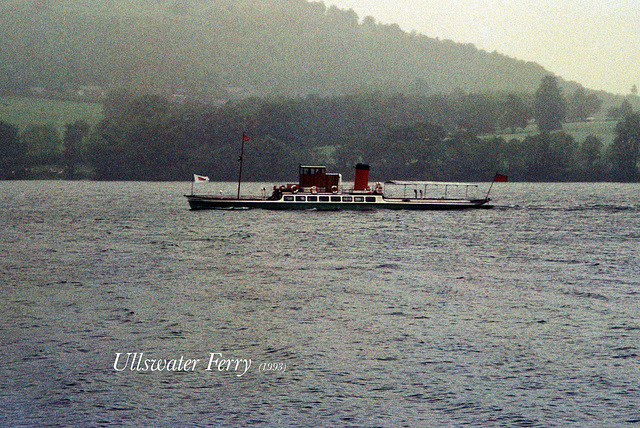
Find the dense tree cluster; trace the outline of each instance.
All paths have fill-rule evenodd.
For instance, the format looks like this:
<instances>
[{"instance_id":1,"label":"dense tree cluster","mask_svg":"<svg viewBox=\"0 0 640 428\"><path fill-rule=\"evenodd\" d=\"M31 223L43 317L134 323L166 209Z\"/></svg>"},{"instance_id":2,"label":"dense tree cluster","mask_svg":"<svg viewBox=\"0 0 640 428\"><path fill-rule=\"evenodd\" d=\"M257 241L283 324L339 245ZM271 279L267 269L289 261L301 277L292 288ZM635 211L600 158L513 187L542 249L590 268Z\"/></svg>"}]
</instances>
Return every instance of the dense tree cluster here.
<instances>
[{"instance_id":1,"label":"dense tree cluster","mask_svg":"<svg viewBox=\"0 0 640 428\"><path fill-rule=\"evenodd\" d=\"M0 121L0 178L8 179L13 178L22 178L21 170L25 168L25 155L26 151L21 141L18 128L10 124Z\"/></svg>"},{"instance_id":2,"label":"dense tree cluster","mask_svg":"<svg viewBox=\"0 0 640 428\"><path fill-rule=\"evenodd\" d=\"M52 126L29 126L21 132L13 126L0 122L0 174L4 178L24 178L43 177L75 178L86 177L104 180L189 180L192 173L207 174L214 180L235 180L238 169L237 159L243 131L252 137L245 147L245 176L246 180L263 181L294 179L298 163L325 164L349 177L355 162L368 162L376 179L456 180L488 180L497 170L521 181L639 180L640 120L638 114L630 114L617 125L615 142L607 147L593 135L580 142L564 132L544 130L520 140L497 137L495 131L501 127L516 128L524 126L532 114L526 106L534 102L525 95L513 93L488 95L462 93L426 96L376 93L332 97L252 98L216 106L197 103L176 103L157 95L135 96L127 92L114 92L105 101L105 118L94 128L81 121L66 125L61 137Z\"/></svg>"},{"instance_id":3,"label":"dense tree cluster","mask_svg":"<svg viewBox=\"0 0 640 428\"><path fill-rule=\"evenodd\" d=\"M638 162L640 154L640 114L636 113L628 116L616 126L617 137L611 147L610 152L615 175L622 180L638 180Z\"/></svg>"},{"instance_id":4,"label":"dense tree cluster","mask_svg":"<svg viewBox=\"0 0 640 428\"><path fill-rule=\"evenodd\" d=\"M541 84L535 93L535 97L533 113L540 131L547 132L562 129L562 123L566 117L566 104L563 97L562 91L557 83L557 79L553 76L545 76Z\"/></svg>"}]
</instances>

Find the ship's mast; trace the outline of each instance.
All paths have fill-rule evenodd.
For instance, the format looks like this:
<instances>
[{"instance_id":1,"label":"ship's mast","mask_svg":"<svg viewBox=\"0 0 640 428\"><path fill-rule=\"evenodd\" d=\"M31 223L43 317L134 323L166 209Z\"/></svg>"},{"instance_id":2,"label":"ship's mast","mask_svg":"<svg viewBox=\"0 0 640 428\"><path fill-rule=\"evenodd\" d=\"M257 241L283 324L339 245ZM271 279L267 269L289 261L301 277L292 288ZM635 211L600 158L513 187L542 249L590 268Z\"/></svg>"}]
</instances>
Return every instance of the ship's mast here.
<instances>
[{"instance_id":1,"label":"ship's mast","mask_svg":"<svg viewBox=\"0 0 640 428\"><path fill-rule=\"evenodd\" d=\"M250 139L249 135L248 137L243 131L242 138L241 153L238 160L240 162L239 171L238 185L237 194L237 199L240 199L241 182L242 178L243 161L244 149L244 143L251 140Z\"/></svg>"}]
</instances>

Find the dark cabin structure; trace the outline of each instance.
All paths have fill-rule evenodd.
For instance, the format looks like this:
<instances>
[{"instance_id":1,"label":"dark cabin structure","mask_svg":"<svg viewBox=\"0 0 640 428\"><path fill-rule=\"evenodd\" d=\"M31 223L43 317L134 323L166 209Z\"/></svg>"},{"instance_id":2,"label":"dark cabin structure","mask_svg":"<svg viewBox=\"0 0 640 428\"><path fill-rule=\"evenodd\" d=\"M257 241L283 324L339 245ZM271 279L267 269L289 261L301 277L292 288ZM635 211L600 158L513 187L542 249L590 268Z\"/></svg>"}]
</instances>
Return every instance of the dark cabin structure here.
<instances>
[{"instance_id":1,"label":"dark cabin structure","mask_svg":"<svg viewBox=\"0 0 640 428\"><path fill-rule=\"evenodd\" d=\"M326 173L326 166L313 166L299 165L299 188L303 191L313 191L322 193L335 192L340 191L341 181L341 174L337 173Z\"/></svg>"}]
</instances>

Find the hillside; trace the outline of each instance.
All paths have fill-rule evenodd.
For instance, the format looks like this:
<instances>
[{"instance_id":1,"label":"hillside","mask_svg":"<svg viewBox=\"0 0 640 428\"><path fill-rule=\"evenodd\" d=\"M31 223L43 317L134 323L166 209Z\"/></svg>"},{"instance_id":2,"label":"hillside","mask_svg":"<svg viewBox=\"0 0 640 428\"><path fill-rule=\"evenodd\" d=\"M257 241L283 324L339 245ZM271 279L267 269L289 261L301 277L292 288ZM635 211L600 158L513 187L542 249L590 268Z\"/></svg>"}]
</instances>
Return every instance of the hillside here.
<instances>
[{"instance_id":1,"label":"hillside","mask_svg":"<svg viewBox=\"0 0 640 428\"><path fill-rule=\"evenodd\" d=\"M91 125L97 124L103 117L103 109L102 104L96 103L82 103L71 101L64 101L44 99L32 97L4 97L0 96L0 120L18 127L23 130L30 125L54 125L61 133L66 124L81 120L86 122Z\"/></svg>"},{"instance_id":2,"label":"hillside","mask_svg":"<svg viewBox=\"0 0 640 428\"><path fill-rule=\"evenodd\" d=\"M33 88L60 93L74 93L82 86L107 88L126 87L135 91L217 98L254 95L332 95L368 91L428 94L453 91L476 92L508 91L533 92L547 71L537 64L479 50L472 45L443 41L418 34L404 32L396 25L381 25L370 17L360 18L353 12L302 0L74 0L5 0L0 7L3 18L0 22L0 89L6 93Z\"/></svg>"}]
</instances>

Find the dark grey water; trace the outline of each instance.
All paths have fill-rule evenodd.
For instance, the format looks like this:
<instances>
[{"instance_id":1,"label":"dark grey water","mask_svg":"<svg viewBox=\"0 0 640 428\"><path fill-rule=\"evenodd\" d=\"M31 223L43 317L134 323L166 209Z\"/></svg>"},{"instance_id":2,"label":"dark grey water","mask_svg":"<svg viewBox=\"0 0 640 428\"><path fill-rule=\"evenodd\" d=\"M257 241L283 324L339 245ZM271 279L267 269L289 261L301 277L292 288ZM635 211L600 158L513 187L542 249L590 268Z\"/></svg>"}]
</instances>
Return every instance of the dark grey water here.
<instances>
[{"instance_id":1,"label":"dark grey water","mask_svg":"<svg viewBox=\"0 0 640 428\"><path fill-rule=\"evenodd\" d=\"M493 187L497 209L462 212L347 212L189 211L181 194L189 191L189 184L168 183L2 182L1 189L0 291L0 425L5 426L449 426L628 426L640 424L640 187L626 184L501 184ZM172 360L159 372L148 360ZM231 364L209 365L212 352L217 360L234 360Z\"/></svg>"}]
</instances>

